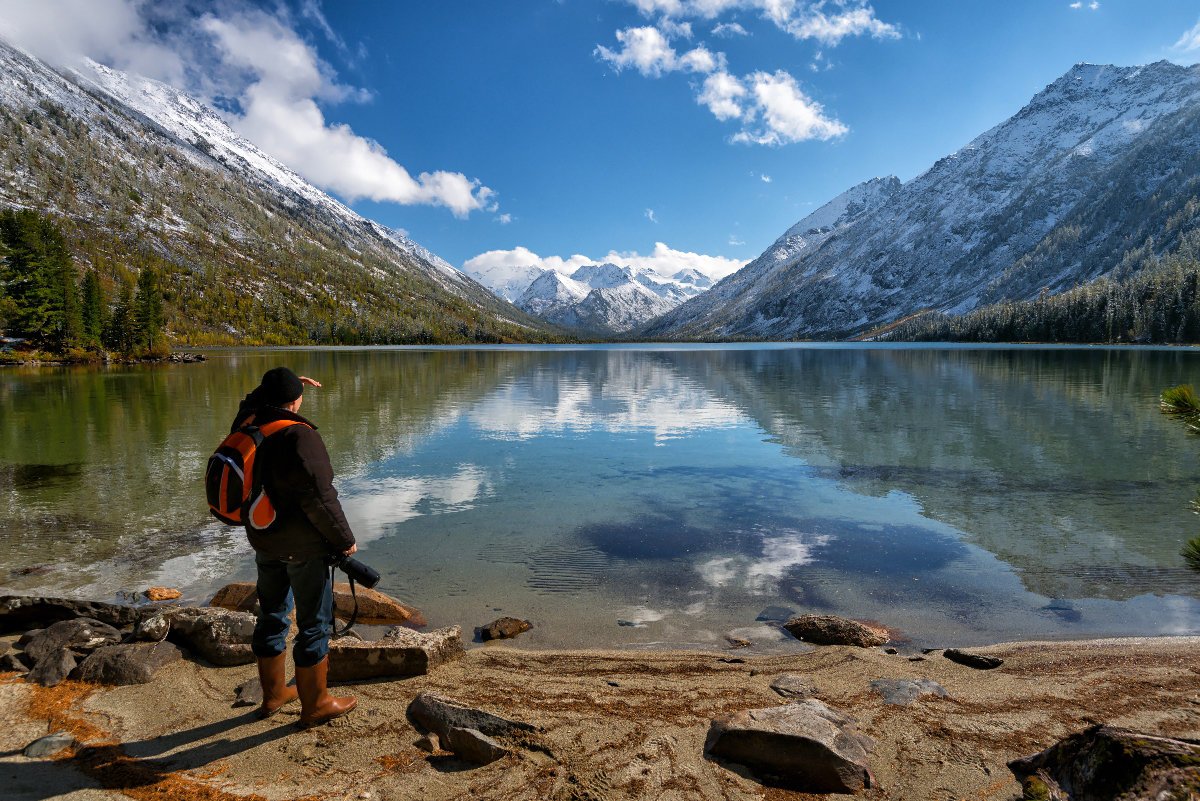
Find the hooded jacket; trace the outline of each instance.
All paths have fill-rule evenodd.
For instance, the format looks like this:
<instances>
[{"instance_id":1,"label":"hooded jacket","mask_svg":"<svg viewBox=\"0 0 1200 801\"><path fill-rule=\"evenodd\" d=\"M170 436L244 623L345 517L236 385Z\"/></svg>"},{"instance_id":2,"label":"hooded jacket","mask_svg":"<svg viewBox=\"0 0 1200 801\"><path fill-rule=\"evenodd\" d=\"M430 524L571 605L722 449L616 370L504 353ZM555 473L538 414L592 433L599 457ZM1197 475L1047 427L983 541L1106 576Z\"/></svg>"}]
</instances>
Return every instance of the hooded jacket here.
<instances>
[{"instance_id":1,"label":"hooded jacket","mask_svg":"<svg viewBox=\"0 0 1200 801\"><path fill-rule=\"evenodd\" d=\"M300 415L278 407L254 404L253 393L243 401L231 430L237 430L252 413L259 425L282 419L294 420L303 424L289 426L265 439L257 450L255 468L265 491L276 511L276 521L263 531L246 528L250 543L257 553L268 558L292 561L304 561L344 552L355 544L354 534L346 520L333 483L333 472L328 453L315 425Z\"/></svg>"}]
</instances>

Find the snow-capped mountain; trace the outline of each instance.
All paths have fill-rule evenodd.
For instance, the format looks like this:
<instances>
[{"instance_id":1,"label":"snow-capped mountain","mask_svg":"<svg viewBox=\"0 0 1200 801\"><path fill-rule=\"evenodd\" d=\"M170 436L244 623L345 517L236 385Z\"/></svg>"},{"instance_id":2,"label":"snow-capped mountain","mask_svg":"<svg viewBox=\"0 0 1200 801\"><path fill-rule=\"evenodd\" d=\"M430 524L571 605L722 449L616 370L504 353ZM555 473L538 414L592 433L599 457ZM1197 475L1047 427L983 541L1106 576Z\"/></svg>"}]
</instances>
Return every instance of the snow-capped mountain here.
<instances>
[{"instance_id":1,"label":"snow-capped mountain","mask_svg":"<svg viewBox=\"0 0 1200 801\"><path fill-rule=\"evenodd\" d=\"M553 270L541 270L515 301L518 307L547 321L594 335L604 335L624 333L668 311L701 291L701 281L685 269L683 279L665 277L648 268L625 266L606 263L580 266L569 277ZM709 280L701 274L696 273L700 279Z\"/></svg>"},{"instance_id":2,"label":"snow-capped mountain","mask_svg":"<svg viewBox=\"0 0 1200 801\"><path fill-rule=\"evenodd\" d=\"M92 63L75 71L59 71L0 40L0 153L11 166L0 184L0 203L50 210L62 220L83 262L99 269L110 290L121 274L111 263L142 264L149 258L172 289L168 298L169 325L177 338L196 341L334 341L430 341L545 337L545 328L401 233L365 219L238 135L215 110L171 86ZM256 299L252 305L230 302L237 295ZM102 263L89 260L96 251L110 254Z\"/></svg>"},{"instance_id":3,"label":"snow-capped mountain","mask_svg":"<svg viewBox=\"0 0 1200 801\"><path fill-rule=\"evenodd\" d=\"M723 320L746 314L757 298L756 288L770 285L773 278L790 265L812 253L829 239L880 206L900 189L900 181L894 177L872 179L848 190L805 217L790 228L761 255L705 292L650 323L649 332L656 337L668 332L673 336L685 337L693 333L702 338Z\"/></svg>"},{"instance_id":4,"label":"snow-capped mountain","mask_svg":"<svg viewBox=\"0 0 1200 801\"><path fill-rule=\"evenodd\" d=\"M1078 65L1034 97L1024 109L901 186L893 179L867 183L846 193L867 192L859 208L845 194L791 229L754 263L642 330L650 336L774 339L845 337L925 309L959 313L998 300L1036 297L1043 289L1054 293L1110 272L1136 268L1145 257L1170 251L1182 230L1196 225L1200 203L1200 68L1160 62L1141 67ZM810 219L826 213L834 222Z\"/></svg>"}]
</instances>

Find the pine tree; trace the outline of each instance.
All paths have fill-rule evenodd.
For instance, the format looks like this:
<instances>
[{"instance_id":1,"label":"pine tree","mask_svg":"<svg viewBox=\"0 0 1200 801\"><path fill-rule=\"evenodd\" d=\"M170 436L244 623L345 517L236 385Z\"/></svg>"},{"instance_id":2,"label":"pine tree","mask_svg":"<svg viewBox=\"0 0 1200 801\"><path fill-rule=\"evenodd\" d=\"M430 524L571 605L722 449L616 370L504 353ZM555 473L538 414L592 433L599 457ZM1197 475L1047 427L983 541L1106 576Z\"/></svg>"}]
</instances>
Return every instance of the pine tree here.
<instances>
[{"instance_id":1,"label":"pine tree","mask_svg":"<svg viewBox=\"0 0 1200 801\"><path fill-rule=\"evenodd\" d=\"M134 292L133 283L127 278L123 277L121 281L117 300L109 318L104 339L105 346L110 349L123 354L129 354L133 352L135 345Z\"/></svg>"},{"instance_id":2,"label":"pine tree","mask_svg":"<svg viewBox=\"0 0 1200 801\"><path fill-rule=\"evenodd\" d=\"M82 316L82 343L85 347L94 348L101 347L104 325L104 302L102 289L97 272L92 268L86 273L81 290Z\"/></svg>"},{"instance_id":3,"label":"pine tree","mask_svg":"<svg viewBox=\"0 0 1200 801\"><path fill-rule=\"evenodd\" d=\"M148 352L156 352L162 346L162 327L163 323L162 294L159 288L157 272L147 266L141 270L138 278L136 296L134 303L134 338L135 346Z\"/></svg>"},{"instance_id":4,"label":"pine tree","mask_svg":"<svg viewBox=\"0 0 1200 801\"><path fill-rule=\"evenodd\" d=\"M75 267L62 234L53 220L30 210L8 210L0 214L0 240L8 250L0 274L0 281L4 286L10 312L6 325L11 334L30 340L34 345L61 352L78 344L82 325Z\"/></svg>"}]
</instances>

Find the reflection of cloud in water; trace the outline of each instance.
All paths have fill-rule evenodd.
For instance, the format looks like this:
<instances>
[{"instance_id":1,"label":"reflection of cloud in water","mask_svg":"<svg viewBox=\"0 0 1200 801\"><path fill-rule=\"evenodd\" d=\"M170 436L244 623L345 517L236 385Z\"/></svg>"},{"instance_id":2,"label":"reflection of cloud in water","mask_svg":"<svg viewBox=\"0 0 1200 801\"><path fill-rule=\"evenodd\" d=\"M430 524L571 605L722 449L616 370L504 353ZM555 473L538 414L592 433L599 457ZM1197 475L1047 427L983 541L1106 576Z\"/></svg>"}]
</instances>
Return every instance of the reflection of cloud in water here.
<instances>
[{"instance_id":1,"label":"reflection of cloud in water","mask_svg":"<svg viewBox=\"0 0 1200 801\"><path fill-rule=\"evenodd\" d=\"M470 510L479 498L492 493L493 487L487 472L477 466L468 464L459 466L455 475L447 477L413 476L354 481L342 500L348 519L360 543L378 538L390 526L421 515Z\"/></svg>"},{"instance_id":2,"label":"reflection of cloud in water","mask_svg":"<svg viewBox=\"0 0 1200 801\"><path fill-rule=\"evenodd\" d=\"M761 557L756 559L740 556L714 558L697 566L701 578L712 587L721 588L737 584L747 592L763 594L774 591L780 581L792 568L812 563L815 559L813 549L827 545L832 540L832 536L791 531L779 536L763 539Z\"/></svg>"},{"instance_id":3,"label":"reflection of cloud in water","mask_svg":"<svg viewBox=\"0 0 1200 801\"><path fill-rule=\"evenodd\" d=\"M717 397L697 384L661 367L648 368L633 376L617 375L597 383L581 381L524 382L505 385L474 406L468 414L471 423L482 433L493 438L522 440L553 433L599 431L617 433L653 431L656 443L679 438L701 429L732 427L745 419L733 405Z\"/></svg>"}]
</instances>

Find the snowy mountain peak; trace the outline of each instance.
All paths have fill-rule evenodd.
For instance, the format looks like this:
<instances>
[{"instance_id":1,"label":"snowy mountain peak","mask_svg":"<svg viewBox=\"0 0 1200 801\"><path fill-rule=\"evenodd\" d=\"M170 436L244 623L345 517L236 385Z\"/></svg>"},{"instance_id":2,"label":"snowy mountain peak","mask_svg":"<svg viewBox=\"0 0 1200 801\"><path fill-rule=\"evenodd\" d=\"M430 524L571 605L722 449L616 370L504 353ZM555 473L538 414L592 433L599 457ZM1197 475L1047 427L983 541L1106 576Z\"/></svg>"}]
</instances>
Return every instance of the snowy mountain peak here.
<instances>
[{"instance_id":1,"label":"snowy mountain peak","mask_svg":"<svg viewBox=\"0 0 1200 801\"><path fill-rule=\"evenodd\" d=\"M570 277L595 289L614 287L632 281L635 272L629 267L623 267L607 262L602 264L588 265L578 268Z\"/></svg>"},{"instance_id":2,"label":"snowy mountain peak","mask_svg":"<svg viewBox=\"0 0 1200 801\"><path fill-rule=\"evenodd\" d=\"M873 178L857 185L839 195L802 219L790 228L777 240L776 244L784 243L790 238L806 235L810 237L828 233L846 224L861 214L864 210L875 207L899 190L902 182L895 176Z\"/></svg>"}]
</instances>

